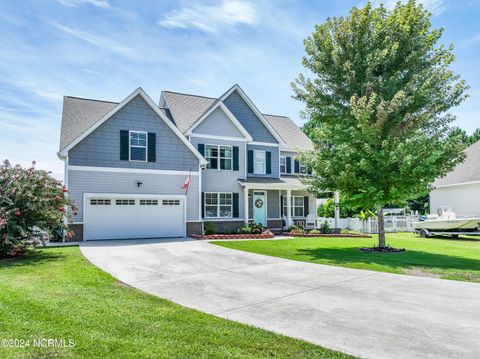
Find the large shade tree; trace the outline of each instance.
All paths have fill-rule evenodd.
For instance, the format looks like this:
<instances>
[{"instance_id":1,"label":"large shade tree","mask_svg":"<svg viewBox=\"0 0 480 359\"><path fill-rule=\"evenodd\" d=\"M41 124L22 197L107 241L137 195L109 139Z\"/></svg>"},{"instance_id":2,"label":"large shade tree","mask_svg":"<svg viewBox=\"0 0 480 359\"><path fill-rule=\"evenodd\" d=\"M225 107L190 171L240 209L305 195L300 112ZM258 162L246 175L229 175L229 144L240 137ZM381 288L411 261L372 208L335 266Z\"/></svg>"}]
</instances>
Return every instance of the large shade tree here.
<instances>
[{"instance_id":1,"label":"large shade tree","mask_svg":"<svg viewBox=\"0 0 480 359\"><path fill-rule=\"evenodd\" d=\"M386 204L401 204L426 193L434 179L450 171L463 157L464 142L448 126L455 118L446 112L464 100L467 87L464 81L449 68L455 58L452 52L453 46L444 46L439 41L444 30L432 28L430 20L431 14L420 4L413 0L398 4L391 10L381 6L374 8L370 2L363 8L352 8L348 16L329 18L325 23L316 26L314 32L304 41L305 55L301 61L310 74L308 78L302 74L292 83L296 99L305 102L304 117L308 120L305 129L316 144L317 150L305 159L318 175L311 185L314 191L340 191L361 207L376 209L379 225L379 247L385 247L383 208Z\"/></svg>"}]
</instances>

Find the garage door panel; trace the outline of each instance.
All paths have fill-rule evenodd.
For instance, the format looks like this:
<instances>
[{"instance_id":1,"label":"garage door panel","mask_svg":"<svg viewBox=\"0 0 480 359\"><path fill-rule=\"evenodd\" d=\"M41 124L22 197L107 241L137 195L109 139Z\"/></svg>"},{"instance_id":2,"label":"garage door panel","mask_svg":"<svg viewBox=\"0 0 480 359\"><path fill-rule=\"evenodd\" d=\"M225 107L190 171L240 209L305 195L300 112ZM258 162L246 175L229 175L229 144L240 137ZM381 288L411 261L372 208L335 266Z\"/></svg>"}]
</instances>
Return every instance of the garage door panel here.
<instances>
[{"instance_id":1,"label":"garage door panel","mask_svg":"<svg viewBox=\"0 0 480 359\"><path fill-rule=\"evenodd\" d=\"M185 223L184 214L184 199L180 199L165 197L157 197L153 196L146 198L120 198L122 197L98 198L94 197L86 199L85 232L86 240L116 239L139 238L174 237L182 237L184 234Z\"/></svg>"}]
</instances>

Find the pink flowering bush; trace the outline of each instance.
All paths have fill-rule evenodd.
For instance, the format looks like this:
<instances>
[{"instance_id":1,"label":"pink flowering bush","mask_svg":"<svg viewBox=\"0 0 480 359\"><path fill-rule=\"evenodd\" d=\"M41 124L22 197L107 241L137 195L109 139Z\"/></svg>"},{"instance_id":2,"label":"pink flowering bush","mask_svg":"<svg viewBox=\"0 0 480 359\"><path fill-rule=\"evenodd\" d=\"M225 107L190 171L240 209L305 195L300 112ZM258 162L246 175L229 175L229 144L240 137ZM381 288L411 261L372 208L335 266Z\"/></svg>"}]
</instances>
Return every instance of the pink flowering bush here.
<instances>
[{"instance_id":1,"label":"pink flowering bush","mask_svg":"<svg viewBox=\"0 0 480 359\"><path fill-rule=\"evenodd\" d=\"M64 233L68 237L74 235L67 228L64 219L66 208L76 210L73 204L66 194L68 192L61 182L53 178L49 172L35 169L34 161L31 168L25 169L18 165L12 166L6 159L0 167L0 258L5 257L20 255L35 247L37 243L44 241L46 237L52 237Z\"/></svg>"}]
</instances>

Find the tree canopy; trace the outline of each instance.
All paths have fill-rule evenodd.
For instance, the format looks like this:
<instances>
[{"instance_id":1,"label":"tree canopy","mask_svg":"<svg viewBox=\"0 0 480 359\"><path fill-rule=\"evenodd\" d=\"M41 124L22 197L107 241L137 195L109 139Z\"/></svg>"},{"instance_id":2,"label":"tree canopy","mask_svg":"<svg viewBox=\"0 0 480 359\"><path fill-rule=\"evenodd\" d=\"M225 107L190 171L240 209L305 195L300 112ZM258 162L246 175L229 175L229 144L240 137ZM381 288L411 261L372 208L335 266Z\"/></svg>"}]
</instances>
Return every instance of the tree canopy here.
<instances>
[{"instance_id":1,"label":"tree canopy","mask_svg":"<svg viewBox=\"0 0 480 359\"><path fill-rule=\"evenodd\" d=\"M463 157L464 143L449 125L455 118L446 111L465 100L466 83L449 68L454 60L453 45L445 46L439 42L444 29L432 29L429 12L418 2L411 0L406 3L398 3L391 11L382 5L375 9L370 2L363 8L352 8L348 16L329 18L325 23L316 26L314 32L304 41L305 53L302 63L312 76L308 78L301 73L293 83L294 97L305 104L303 115L308 121L305 126L306 131L316 144L316 152L305 156L305 160L318 176L310 184L314 191L336 190L343 193L360 207L379 209L389 203L401 204L425 194L432 182L452 169Z\"/></svg>"}]
</instances>

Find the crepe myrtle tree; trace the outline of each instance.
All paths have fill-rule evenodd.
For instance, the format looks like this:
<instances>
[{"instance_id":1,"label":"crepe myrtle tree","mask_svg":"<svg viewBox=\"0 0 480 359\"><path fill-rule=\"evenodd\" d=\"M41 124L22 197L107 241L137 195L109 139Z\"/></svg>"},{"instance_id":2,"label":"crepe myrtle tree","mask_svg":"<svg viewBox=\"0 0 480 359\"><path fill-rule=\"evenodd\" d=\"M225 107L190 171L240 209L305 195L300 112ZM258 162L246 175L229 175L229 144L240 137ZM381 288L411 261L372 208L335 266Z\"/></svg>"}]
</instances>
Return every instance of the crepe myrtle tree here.
<instances>
[{"instance_id":1,"label":"crepe myrtle tree","mask_svg":"<svg viewBox=\"0 0 480 359\"><path fill-rule=\"evenodd\" d=\"M43 241L46 236L52 236L58 233L64 234L68 237L72 236L74 232L68 231L64 218L67 205L75 211L75 207L67 195L67 189L58 181L51 176L49 172L35 169L35 161L28 170L18 165L13 166L6 159L0 167L0 258L4 257L20 255L33 248L38 241Z\"/></svg>"},{"instance_id":2,"label":"crepe myrtle tree","mask_svg":"<svg viewBox=\"0 0 480 359\"><path fill-rule=\"evenodd\" d=\"M375 208L379 225L379 247L385 247L383 208L386 204L403 204L426 193L434 179L444 175L463 159L464 144L449 125L455 118L446 111L465 99L467 84L449 68L454 60L453 45L445 46L439 43L443 30L432 28L430 21L431 14L419 3L413 0L398 4L390 10L381 5L375 9L370 2L363 8L352 8L346 17L329 18L325 23L316 26L314 32L304 41L305 53L302 62L310 74L308 78L301 73L293 83L294 97L306 104L302 115L308 120L304 129L316 144L316 152L304 155L305 163L316 171L317 177L310 184L313 191L340 191L361 208Z\"/></svg>"}]
</instances>

